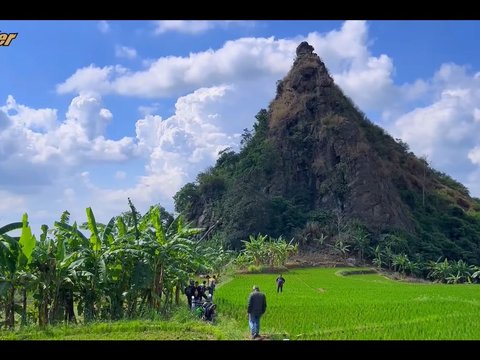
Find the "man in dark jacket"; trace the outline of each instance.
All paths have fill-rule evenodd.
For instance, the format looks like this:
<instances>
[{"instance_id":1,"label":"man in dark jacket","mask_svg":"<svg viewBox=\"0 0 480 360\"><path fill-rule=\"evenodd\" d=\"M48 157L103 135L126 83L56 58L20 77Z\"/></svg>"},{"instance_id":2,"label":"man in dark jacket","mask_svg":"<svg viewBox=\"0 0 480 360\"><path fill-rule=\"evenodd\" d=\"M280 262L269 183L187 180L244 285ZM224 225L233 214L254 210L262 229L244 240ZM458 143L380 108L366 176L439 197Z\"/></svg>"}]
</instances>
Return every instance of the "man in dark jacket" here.
<instances>
[{"instance_id":1,"label":"man in dark jacket","mask_svg":"<svg viewBox=\"0 0 480 360\"><path fill-rule=\"evenodd\" d=\"M190 280L190 284L184 289L184 294L186 295L188 304L188 308L191 309L192 307L192 296L194 296L195 287L194 282L193 280Z\"/></svg>"},{"instance_id":2,"label":"man in dark jacket","mask_svg":"<svg viewBox=\"0 0 480 360\"><path fill-rule=\"evenodd\" d=\"M252 339L259 337L260 325L260 320L261 316L265 313L267 307L265 294L259 291L259 287L254 284L253 290L250 294L248 299L248 303L247 312L249 319L249 325L252 337Z\"/></svg>"}]
</instances>

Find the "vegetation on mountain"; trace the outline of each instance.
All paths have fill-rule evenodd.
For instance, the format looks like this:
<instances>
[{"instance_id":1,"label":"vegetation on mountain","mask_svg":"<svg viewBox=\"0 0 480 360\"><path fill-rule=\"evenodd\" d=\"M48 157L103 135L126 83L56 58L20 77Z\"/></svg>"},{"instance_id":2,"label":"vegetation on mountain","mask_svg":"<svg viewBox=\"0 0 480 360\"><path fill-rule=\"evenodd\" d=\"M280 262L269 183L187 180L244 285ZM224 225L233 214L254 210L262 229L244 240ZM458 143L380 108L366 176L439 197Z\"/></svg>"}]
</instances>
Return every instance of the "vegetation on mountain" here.
<instances>
[{"instance_id":1,"label":"vegetation on mountain","mask_svg":"<svg viewBox=\"0 0 480 360\"><path fill-rule=\"evenodd\" d=\"M319 245L320 250L335 248L342 257L355 255L358 262L374 261L390 268L393 260L408 259L420 270L411 271L428 276L428 262L437 260L462 261L471 264L480 264L480 199L472 198L464 186L449 176L432 168L425 157L418 158L401 139L395 139L369 120L341 90L334 82L324 64L307 43L301 43L297 49L297 56L291 69L284 79L277 83L277 94L267 110L259 110L252 130L244 129L240 152L235 152L229 148L221 151L215 165L198 175L195 182L186 184L174 197L176 210L198 226L212 229L211 236L218 236L231 248L239 250L243 247L242 242L253 234L265 234L273 238L283 237L294 240L304 249L311 245Z\"/></svg>"}]
</instances>

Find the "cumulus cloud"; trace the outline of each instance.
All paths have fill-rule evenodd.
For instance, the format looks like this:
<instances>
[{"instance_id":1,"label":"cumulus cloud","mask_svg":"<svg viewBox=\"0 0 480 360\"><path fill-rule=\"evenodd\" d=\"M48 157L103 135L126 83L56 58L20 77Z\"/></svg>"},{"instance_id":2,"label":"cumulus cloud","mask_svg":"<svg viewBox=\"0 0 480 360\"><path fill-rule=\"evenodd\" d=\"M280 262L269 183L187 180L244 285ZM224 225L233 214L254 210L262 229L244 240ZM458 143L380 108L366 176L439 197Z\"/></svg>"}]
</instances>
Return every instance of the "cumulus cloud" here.
<instances>
[{"instance_id":1,"label":"cumulus cloud","mask_svg":"<svg viewBox=\"0 0 480 360\"><path fill-rule=\"evenodd\" d=\"M191 94L178 99L175 107L177 112L171 117L164 120L158 115L148 115L143 119L136 121L136 132L139 151L150 156L146 169L149 175L143 178L142 182L152 187L160 181L162 185L159 191L166 197L171 197L188 177L193 177L195 172L200 170L215 160L220 150L233 145L233 138L229 136L220 128L222 120L211 115L216 113L215 107L224 97L229 88L225 86L202 88L197 90Z\"/></svg>"},{"instance_id":2,"label":"cumulus cloud","mask_svg":"<svg viewBox=\"0 0 480 360\"><path fill-rule=\"evenodd\" d=\"M126 137L115 141L105 137L105 128L113 119L112 113L103 107L100 98L90 94L82 94L72 100L64 120L59 122L45 134L36 132L25 126L16 130L16 142L8 143L0 140L0 146L13 146L17 141L28 145L12 148L8 151L13 163L18 164L19 172L10 176L23 176L30 184L35 184L36 190L30 191L29 202L23 204L33 212L41 214L43 198L49 198L48 206L54 210L55 218L65 209L72 211L72 217L84 218L84 207L92 206L101 221L108 221L108 217L117 213L126 206L126 199L130 197L142 212L154 203L160 203L173 211L172 197L185 182L194 180L198 172L202 171L215 160L220 150L238 144L238 139L230 135L229 125L239 132L245 125L235 116L229 118L234 124L227 122L224 116L227 106L237 99L237 93L244 90L225 85L207 88L201 88L177 100L175 107L175 114L164 119L158 115L147 115L135 123L135 138ZM95 163L121 163L134 158L144 165L144 174L137 172L127 180L125 170L115 170L109 178L128 181L120 188L120 182L98 181L98 174L86 169L94 169ZM25 193L27 184L11 188L10 197L18 196L15 192ZM0 169L13 169L8 158L2 157ZM32 170L51 175L40 185L41 176L32 176ZM9 126L0 135L12 139L12 126ZM239 101L243 101L245 97L238 96ZM10 97L9 104L15 103Z\"/></svg>"},{"instance_id":3,"label":"cumulus cloud","mask_svg":"<svg viewBox=\"0 0 480 360\"><path fill-rule=\"evenodd\" d=\"M23 105L17 103L13 96L9 95L4 106L0 107L0 111L4 113L5 124L7 124L7 114L13 126L21 127L34 128L40 130L47 131L55 125L57 118L57 110L49 108L35 110ZM1 128L1 122L0 124L0 130Z\"/></svg>"},{"instance_id":4,"label":"cumulus cloud","mask_svg":"<svg viewBox=\"0 0 480 360\"><path fill-rule=\"evenodd\" d=\"M428 155L432 162L433 166L450 174L454 174L458 180L467 183L471 183L472 175L478 172L472 165L480 165L480 123L478 119L478 110L476 106L480 101L480 79L473 74L469 74L467 67L454 64L443 64L440 68L428 82L429 91L431 99L428 105L416 108L398 117L390 126L390 132L406 141L417 155Z\"/></svg>"},{"instance_id":5,"label":"cumulus cloud","mask_svg":"<svg viewBox=\"0 0 480 360\"><path fill-rule=\"evenodd\" d=\"M147 98L157 98L188 93L202 86L214 86L224 83L243 81L257 81L267 77L280 77L286 74L293 60L298 41L276 40L272 38L244 38L233 41L227 41L223 47L215 51L209 50L191 54L187 57L163 57L151 62L148 69L134 72L112 66L100 68L93 65L78 70L62 84L57 85L57 92L62 93L72 93L86 91L102 94L111 92L127 96L135 96Z\"/></svg>"},{"instance_id":6,"label":"cumulus cloud","mask_svg":"<svg viewBox=\"0 0 480 360\"><path fill-rule=\"evenodd\" d=\"M116 74L124 74L127 70L120 65L112 66L106 66L102 68L96 67L93 63L87 67L79 69L63 83L57 85L57 91L59 94L72 93L79 93L86 92L96 94L104 94L112 91L112 86L109 80Z\"/></svg>"},{"instance_id":7,"label":"cumulus cloud","mask_svg":"<svg viewBox=\"0 0 480 360\"><path fill-rule=\"evenodd\" d=\"M72 101L64 119L60 121L57 117L57 109L34 109L17 103L13 96L8 96L6 103L0 107L0 118L2 122L0 129L0 194L4 200L1 204L9 204L6 208L0 205L0 215L1 223L19 221L23 212L29 212L33 228L38 231L43 221L50 225L65 209L71 211L73 216L84 218L84 208L100 203L99 199L91 196L88 189L87 172L82 170L85 176L77 175L79 169L94 167L98 164L116 163L121 164L136 157L136 144L134 138L125 137L118 140L105 138L106 127L113 119L112 113L103 106L100 98L90 94L77 95ZM91 189L96 187L91 183Z\"/></svg>"},{"instance_id":8,"label":"cumulus cloud","mask_svg":"<svg viewBox=\"0 0 480 360\"><path fill-rule=\"evenodd\" d=\"M115 56L120 58L133 59L137 57L137 51L133 48L132 48L125 46L117 45L115 48Z\"/></svg>"},{"instance_id":9,"label":"cumulus cloud","mask_svg":"<svg viewBox=\"0 0 480 360\"><path fill-rule=\"evenodd\" d=\"M65 120L58 122L56 109L33 109L26 106L17 104L14 98L9 96L5 105L0 107L0 111L8 121L8 125L0 131L0 166L5 165L10 161L19 162L23 164L43 164L47 165L57 162L73 165L85 160L102 161L120 161L133 156L134 150L133 138L125 137L116 141L105 139L103 135L108 123L112 121L113 115L108 109L102 107L100 98L93 95L83 94L73 99L67 111Z\"/></svg>"},{"instance_id":10,"label":"cumulus cloud","mask_svg":"<svg viewBox=\"0 0 480 360\"><path fill-rule=\"evenodd\" d=\"M284 44L280 41L276 41L272 38L264 39L245 38L233 41L229 41L220 49L216 51L210 50L189 55L188 57L163 57L152 63L149 68L143 71L132 72L116 78L111 84L117 93L124 95L132 95L142 97L161 97L181 94L192 91L199 87L206 86L214 86L219 84L240 81L253 81L266 76L274 75L278 77L286 73L292 62L295 46L292 42L290 52L278 51Z\"/></svg>"},{"instance_id":11,"label":"cumulus cloud","mask_svg":"<svg viewBox=\"0 0 480 360\"><path fill-rule=\"evenodd\" d=\"M137 173L131 178L136 178L133 184L119 187L120 181L106 183L102 186L93 180L94 173L87 171L78 171L63 179L62 184L69 182L69 186L59 184L58 187L63 189L61 200L55 207L74 205L71 218L84 219L84 208L91 205L99 222L106 222L111 216L127 210L127 198L130 197L139 211L145 212L151 204L159 203L173 211L173 195L185 182L194 180L197 173L205 169L206 165L215 161L218 151L234 144L235 140L223 131L222 126L224 119L220 116L214 116L223 105L223 100L236 91L226 86L202 88L177 100L175 114L165 119L158 115L148 115L136 122L135 127L136 134L135 142L138 152L138 160L144 163L144 173ZM117 180L128 181L124 170L118 170L111 175Z\"/></svg>"},{"instance_id":12,"label":"cumulus cloud","mask_svg":"<svg viewBox=\"0 0 480 360\"><path fill-rule=\"evenodd\" d=\"M313 44L316 50L328 65L334 77L345 89L348 95L358 98L361 105L376 106L393 93L391 76L394 70L392 60L385 54L375 57L369 53L367 41L367 24L363 21L349 21L344 24L341 29L332 31L324 35L314 32L305 37L300 36L292 39L258 38L243 38L227 41L221 48L192 53L188 56L171 56L150 60L146 69L138 71L116 70L113 66L100 68L91 66L79 70L63 83L58 85L57 89L60 93L85 91L89 90L98 93L112 93L149 98L158 98L186 94L200 87L216 86L222 83L232 83L248 81L256 82L266 78L275 80L284 76L289 69L295 56L295 49L300 41L307 40ZM371 87L374 95L367 97L364 90L366 86Z\"/></svg>"},{"instance_id":13,"label":"cumulus cloud","mask_svg":"<svg viewBox=\"0 0 480 360\"><path fill-rule=\"evenodd\" d=\"M266 81L271 84L286 74L295 58L295 49L301 41L308 40L327 65L335 80L349 96L353 98L364 111L382 110L391 105L398 109L403 99L416 91L416 95L427 90L420 83L412 84L405 84L401 87L395 86L393 80L394 67L392 59L385 54L373 56L368 47L368 27L366 21L346 21L339 30L333 30L325 34L315 32L290 39L260 38L243 38L227 41L221 48L192 53L187 56L169 56L149 60L145 69L138 71L130 71L121 67L108 66L101 68L92 65L78 70L63 83L57 86L58 93L74 93L84 91L89 91L100 94L110 93L145 98L159 98L185 95L201 87L211 87L226 83L231 84L250 82L255 83ZM184 21L167 21L159 23L172 27L193 26L196 22ZM218 22L200 22L205 27Z\"/></svg>"}]
</instances>

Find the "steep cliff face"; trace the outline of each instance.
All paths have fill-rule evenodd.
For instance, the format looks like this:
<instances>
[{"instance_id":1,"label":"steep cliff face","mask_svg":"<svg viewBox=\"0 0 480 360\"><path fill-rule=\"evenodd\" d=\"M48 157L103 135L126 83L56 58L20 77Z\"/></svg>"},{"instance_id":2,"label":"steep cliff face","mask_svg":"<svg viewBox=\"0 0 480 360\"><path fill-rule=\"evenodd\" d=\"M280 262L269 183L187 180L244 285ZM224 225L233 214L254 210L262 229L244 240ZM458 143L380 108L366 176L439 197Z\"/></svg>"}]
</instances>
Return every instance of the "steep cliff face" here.
<instances>
[{"instance_id":1,"label":"steep cliff face","mask_svg":"<svg viewBox=\"0 0 480 360\"><path fill-rule=\"evenodd\" d=\"M342 210L348 218L355 218L366 224L370 229L377 232L387 228L400 228L412 231L413 226L408 207L404 205L384 163L375 148L370 145L363 127L371 126L345 97L330 76L324 64L308 43L302 43L297 49L297 57L290 72L278 85L276 99L270 104L269 139L278 151L282 162L277 171L282 175L273 177L269 192L289 197L296 188L303 188L310 193L309 208L324 208ZM391 146L397 147L395 141L390 138Z\"/></svg>"},{"instance_id":2,"label":"steep cliff face","mask_svg":"<svg viewBox=\"0 0 480 360\"><path fill-rule=\"evenodd\" d=\"M277 85L277 94L268 109L259 112L252 134L245 134L242 150L238 153L227 150L221 153L214 167L198 175L197 182L185 185L175 196L176 210L185 214L189 220L200 226L213 229L225 241L238 248L249 235L261 233L276 237L280 235L302 237L313 224L332 239L340 235L340 229L344 224L360 223L368 230L372 246L384 240L381 235L395 233L405 241L396 251L435 260L440 256L476 262L480 261L480 200L470 197L466 188L448 176L433 169L424 161L408 151L408 145L399 140L395 140L367 118L340 89L334 82L320 58L309 44L305 42L298 45L296 58L290 71Z\"/></svg>"}]
</instances>

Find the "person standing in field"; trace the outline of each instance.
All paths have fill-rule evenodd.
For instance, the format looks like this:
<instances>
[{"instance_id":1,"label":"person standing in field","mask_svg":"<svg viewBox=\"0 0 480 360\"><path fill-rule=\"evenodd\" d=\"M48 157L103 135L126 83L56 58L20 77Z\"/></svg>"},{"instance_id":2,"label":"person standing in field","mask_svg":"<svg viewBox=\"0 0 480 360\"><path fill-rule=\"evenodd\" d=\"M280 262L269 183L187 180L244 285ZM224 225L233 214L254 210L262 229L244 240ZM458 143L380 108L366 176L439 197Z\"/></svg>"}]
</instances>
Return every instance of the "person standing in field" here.
<instances>
[{"instance_id":1,"label":"person standing in field","mask_svg":"<svg viewBox=\"0 0 480 360\"><path fill-rule=\"evenodd\" d=\"M261 316L265 313L267 305L266 301L266 297L264 293L260 292L259 287L254 284L253 290L250 294L248 300L247 310L247 314L249 319L249 326L252 338L253 339L260 337L260 320Z\"/></svg>"},{"instance_id":2,"label":"person standing in field","mask_svg":"<svg viewBox=\"0 0 480 360\"><path fill-rule=\"evenodd\" d=\"M277 293L282 292L283 292L283 285L285 282L285 280L281 274L280 273L279 278L278 276L276 280L277 286Z\"/></svg>"}]
</instances>

